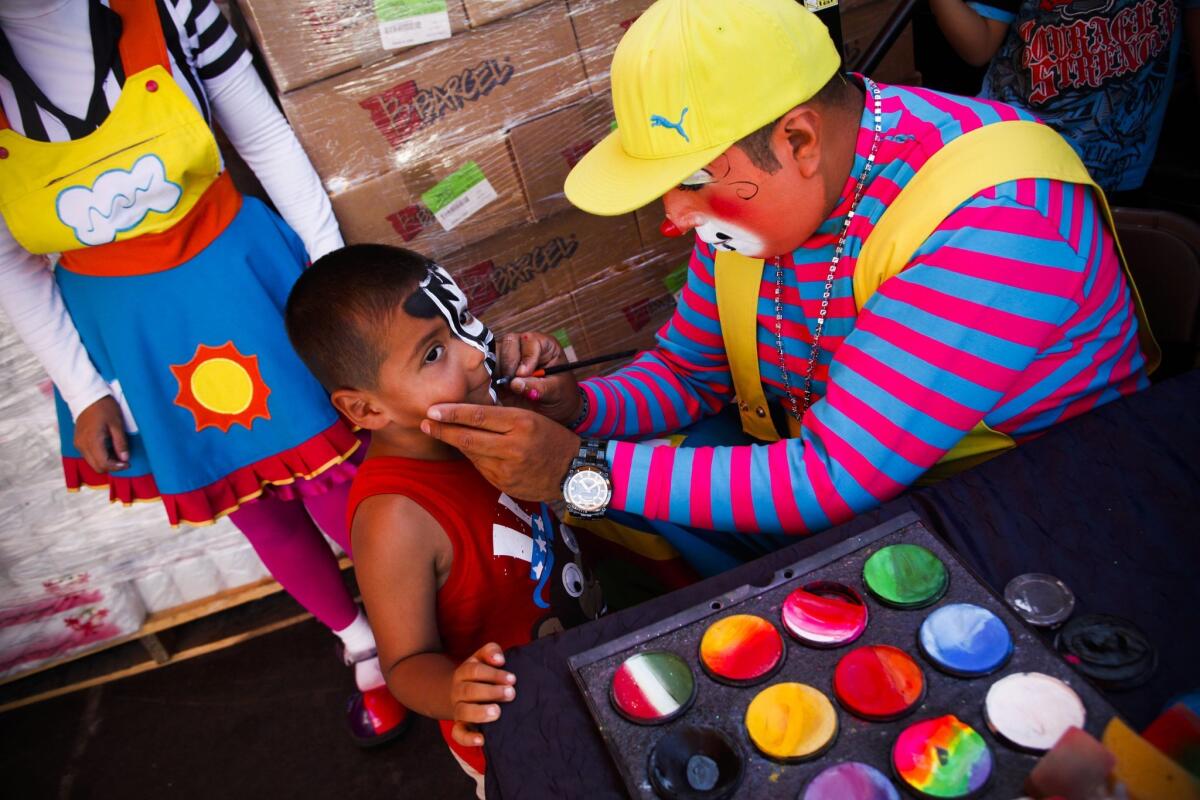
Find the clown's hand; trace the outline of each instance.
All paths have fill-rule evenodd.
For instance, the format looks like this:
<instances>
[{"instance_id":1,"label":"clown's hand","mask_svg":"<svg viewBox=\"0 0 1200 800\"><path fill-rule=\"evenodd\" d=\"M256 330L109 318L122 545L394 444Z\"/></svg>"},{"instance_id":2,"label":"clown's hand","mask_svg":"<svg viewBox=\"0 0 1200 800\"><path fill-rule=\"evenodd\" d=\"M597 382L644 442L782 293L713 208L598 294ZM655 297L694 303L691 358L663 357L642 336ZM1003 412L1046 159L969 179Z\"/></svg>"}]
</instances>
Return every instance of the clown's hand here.
<instances>
[{"instance_id":1,"label":"clown's hand","mask_svg":"<svg viewBox=\"0 0 1200 800\"><path fill-rule=\"evenodd\" d=\"M504 656L499 644L488 642L460 665L454 672L451 687L451 700L454 710L454 723L451 733L453 739L462 746L482 746L484 736L479 730L479 725L495 721L501 714L499 703L511 701L515 696L515 677L512 673L499 669L504 663Z\"/></svg>"},{"instance_id":2,"label":"clown's hand","mask_svg":"<svg viewBox=\"0 0 1200 800\"><path fill-rule=\"evenodd\" d=\"M580 437L552 420L526 409L464 404L439 404L430 407L420 427L424 433L450 445L468 457L485 480L511 497L524 500L549 501L561 498L561 486L568 469L579 449Z\"/></svg>"},{"instance_id":3,"label":"clown's hand","mask_svg":"<svg viewBox=\"0 0 1200 800\"><path fill-rule=\"evenodd\" d=\"M564 424L570 423L578 415L580 404L577 382L572 374L564 373L548 377L530 377L536 370L567 363L568 359L556 337L536 332L506 334L498 340L497 349L498 362L497 377L513 377L502 400L505 405L531 409Z\"/></svg>"}]
</instances>

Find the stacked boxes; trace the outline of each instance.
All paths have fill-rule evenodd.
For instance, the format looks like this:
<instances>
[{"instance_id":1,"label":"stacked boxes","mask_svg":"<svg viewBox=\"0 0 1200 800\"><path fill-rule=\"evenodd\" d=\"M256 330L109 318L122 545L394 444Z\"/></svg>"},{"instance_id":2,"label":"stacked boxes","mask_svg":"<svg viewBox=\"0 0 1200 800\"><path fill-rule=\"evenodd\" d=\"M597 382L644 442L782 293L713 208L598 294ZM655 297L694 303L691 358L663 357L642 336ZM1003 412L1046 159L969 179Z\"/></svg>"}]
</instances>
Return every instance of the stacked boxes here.
<instances>
[{"instance_id":1,"label":"stacked boxes","mask_svg":"<svg viewBox=\"0 0 1200 800\"><path fill-rule=\"evenodd\" d=\"M322 179L347 242L382 242L408 247L439 259L462 283L475 308L497 331L542 330L557 333L579 357L652 344L654 331L670 316L691 243L690 238L666 239L657 230L664 217L659 202L631 214L605 220L572 210L561 189L570 168L614 127L608 77L611 56L622 35L652 0L253 0L237 0L281 93L281 104ZM859 0L842 9L849 58L862 51L892 8L885 0ZM888 61L893 72L911 75L911 49Z\"/></svg>"}]
</instances>

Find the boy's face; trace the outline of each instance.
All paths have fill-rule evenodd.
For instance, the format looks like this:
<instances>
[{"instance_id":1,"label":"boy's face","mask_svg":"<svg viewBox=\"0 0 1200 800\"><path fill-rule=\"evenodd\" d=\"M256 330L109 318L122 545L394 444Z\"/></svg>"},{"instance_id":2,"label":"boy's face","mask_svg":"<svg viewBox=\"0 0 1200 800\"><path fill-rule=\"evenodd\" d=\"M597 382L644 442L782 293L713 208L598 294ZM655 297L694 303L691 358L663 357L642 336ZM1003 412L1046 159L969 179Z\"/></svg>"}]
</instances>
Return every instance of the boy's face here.
<instances>
[{"instance_id":1,"label":"boy's face","mask_svg":"<svg viewBox=\"0 0 1200 800\"><path fill-rule=\"evenodd\" d=\"M491 382L496 362L493 336L489 328L469 312L466 298L450 276L439 266L434 264L409 299L395 309L377 344L385 354L374 389L340 389L332 394L333 403L353 422L367 429L381 430L394 422L400 430L417 431L430 406L439 403L463 403L493 405L498 401ZM411 307L420 317L407 312Z\"/></svg>"},{"instance_id":2,"label":"boy's face","mask_svg":"<svg viewBox=\"0 0 1200 800\"><path fill-rule=\"evenodd\" d=\"M391 421L404 429L418 429L430 406L439 403L467 403L492 405L491 375L485 364L485 352L453 334L441 315L428 319L410 317L402 308L397 308L380 343L387 355L380 368L376 388L362 393L381 414L383 424L364 424L369 428L379 428ZM466 324L477 322L466 311ZM354 420L362 425L365 420Z\"/></svg>"}]
</instances>

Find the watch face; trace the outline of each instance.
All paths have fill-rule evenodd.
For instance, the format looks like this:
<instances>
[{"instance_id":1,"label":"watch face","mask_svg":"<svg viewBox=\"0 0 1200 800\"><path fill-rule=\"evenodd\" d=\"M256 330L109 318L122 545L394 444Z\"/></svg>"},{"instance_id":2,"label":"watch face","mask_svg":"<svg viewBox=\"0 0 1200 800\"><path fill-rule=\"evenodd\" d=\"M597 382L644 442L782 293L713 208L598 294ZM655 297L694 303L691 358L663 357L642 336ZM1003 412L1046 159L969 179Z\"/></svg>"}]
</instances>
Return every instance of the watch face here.
<instances>
[{"instance_id":1,"label":"watch face","mask_svg":"<svg viewBox=\"0 0 1200 800\"><path fill-rule=\"evenodd\" d=\"M568 504L578 510L587 513L598 511L605 508L609 501L611 493L611 487L607 478L598 470L586 466L580 468L570 476L566 484L564 495Z\"/></svg>"}]
</instances>

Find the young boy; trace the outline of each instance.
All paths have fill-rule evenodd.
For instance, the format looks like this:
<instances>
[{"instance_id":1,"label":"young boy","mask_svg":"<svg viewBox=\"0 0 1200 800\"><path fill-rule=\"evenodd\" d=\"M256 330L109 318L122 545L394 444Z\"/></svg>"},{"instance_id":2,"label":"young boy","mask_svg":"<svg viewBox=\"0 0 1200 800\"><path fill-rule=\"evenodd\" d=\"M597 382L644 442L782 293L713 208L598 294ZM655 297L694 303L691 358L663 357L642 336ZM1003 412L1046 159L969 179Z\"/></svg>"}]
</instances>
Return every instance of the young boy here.
<instances>
[{"instance_id":1,"label":"young boy","mask_svg":"<svg viewBox=\"0 0 1200 800\"><path fill-rule=\"evenodd\" d=\"M495 363L491 331L468 311L465 297L447 273L430 260L403 248L356 244L324 256L299 278L287 302L286 319L289 336L301 357L330 392L334 406L353 423L372 432L371 444L351 490L348 512L358 580L372 624L389 688L409 708L439 720L450 749L483 795L483 737L477 726L500 717L500 704L515 698L515 676L501 669L506 649L597 615L600 607L598 585L584 574L574 536L545 505L514 500L488 484L461 453L421 432L419 426L431 404L446 402L495 403L491 382Z\"/></svg>"}]
</instances>

